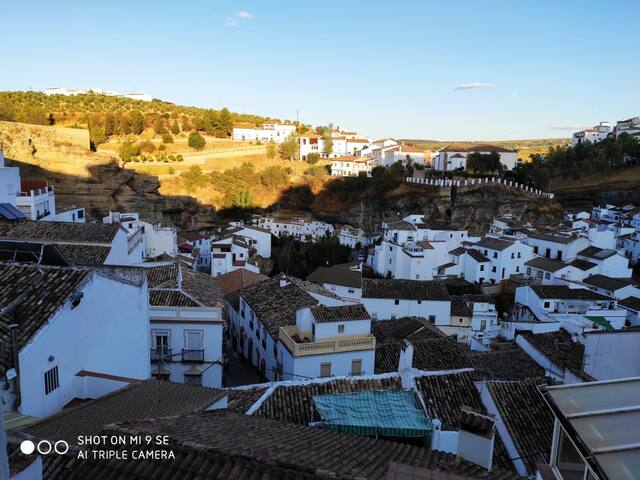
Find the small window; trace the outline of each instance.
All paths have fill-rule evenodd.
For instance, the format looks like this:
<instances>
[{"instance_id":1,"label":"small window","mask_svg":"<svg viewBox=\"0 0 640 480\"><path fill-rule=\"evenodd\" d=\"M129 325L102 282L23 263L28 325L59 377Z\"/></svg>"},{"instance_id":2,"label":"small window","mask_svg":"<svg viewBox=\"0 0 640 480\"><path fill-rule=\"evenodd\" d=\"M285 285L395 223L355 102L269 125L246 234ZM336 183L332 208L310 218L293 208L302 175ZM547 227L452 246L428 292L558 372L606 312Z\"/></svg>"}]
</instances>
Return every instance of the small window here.
<instances>
[{"instance_id":1,"label":"small window","mask_svg":"<svg viewBox=\"0 0 640 480\"><path fill-rule=\"evenodd\" d=\"M531 268L529 267L527 267L526 271L527 275L531 275Z\"/></svg>"},{"instance_id":2,"label":"small window","mask_svg":"<svg viewBox=\"0 0 640 480\"><path fill-rule=\"evenodd\" d=\"M394 302L395 305L399 305L399 299L395 299Z\"/></svg>"},{"instance_id":3,"label":"small window","mask_svg":"<svg viewBox=\"0 0 640 480\"><path fill-rule=\"evenodd\" d=\"M493 252L493 257L494 259L498 257L498 256L497 252Z\"/></svg>"},{"instance_id":4,"label":"small window","mask_svg":"<svg viewBox=\"0 0 640 480\"><path fill-rule=\"evenodd\" d=\"M418 300L417 303L419 305L423 304L422 303L422 300Z\"/></svg>"},{"instance_id":5,"label":"small window","mask_svg":"<svg viewBox=\"0 0 640 480\"><path fill-rule=\"evenodd\" d=\"M546 301L545 301L543 305L545 309L546 308L550 308L550 302Z\"/></svg>"},{"instance_id":6,"label":"small window","mask_svg":"<svg viewBox=\"0 0 640 480\"><path fill-rule=\"evenodd\" d=\"M360 359L354 359L353 361L352 359L351 371L351 375L358 376L363 374L362 369L362 360Z\"/></svg>"},{"instance_id":7,"label":"small window","mask_svg":"<svg viewBox=\"0 0 640 480\"><path fill-rule=\"evenodd\" d=\"M434 315L429 315L428 319L431 324L435 324L436 318L436 316Z\"/></svg>"},{"instance_id":8,"label":"small window","mask_svg":"<svg viewBox=\"0 0 640 480\"><path fill-rule=\"evenodd\" d=\"M545 279L550 279L550 272L549 274L548 272L544 274Z\"/></svg>"},{"instance_id":9,"label":"small window","mask_svg":"<svg viewBox=\"0 0 640 480\"><path fill-rule=\"evenodd\" d=\"M202 375L200 374L185 374L184 377L184 383L188 384L201 386L202 384Z\"/></svg>"},{"instance_id":10,"label":"small window","mask_svg":"<svg viewBox=\"0 0 640 480\"><path fill-rule=\"evenodd\" d=\"M44 373L45 396L59 388L60 384L59 383L59 376L58 365L49 370Z\"/></svg>"},{"instance_id":11,"label":"small window","mask_svg":"<svg viewBox=\"0 0 640 480\"><path fill-rule=\"evenodd\" d=\"M332 366L331 362L325 362L320 364L320 377L330 377L331 375L331 366Z\"/></svg>"},{"instance_id":12,"label":"small window","mask_svg":"<svg viewBox=\"0 0 640 480\"><path fill-rule=\"evenodd\" d=\"M486 265L482 264L480 266L480 271L484 271L485 270L485 266Z\"/></svg>"},{"instance_id":13,"label":"small window","mask_svg":"<svg viewBox=\"0 0 640 480\"><path fill-rule=\"evenodd\" d=\"M339 324L338 327L338 333L344 333L345 329L343 324Z\"/></svg>"}]
</instances>

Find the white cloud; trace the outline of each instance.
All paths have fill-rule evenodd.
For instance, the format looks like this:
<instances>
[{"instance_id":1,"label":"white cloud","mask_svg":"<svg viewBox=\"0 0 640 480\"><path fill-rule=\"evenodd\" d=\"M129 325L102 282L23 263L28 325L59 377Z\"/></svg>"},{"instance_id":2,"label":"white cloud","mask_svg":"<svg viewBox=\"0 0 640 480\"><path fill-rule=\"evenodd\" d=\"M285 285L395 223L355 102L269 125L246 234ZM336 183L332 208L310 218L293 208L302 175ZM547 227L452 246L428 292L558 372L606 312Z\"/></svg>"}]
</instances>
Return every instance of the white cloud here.
<instances>
[{"instance_id":1,"label":"white cloud","mask_svg":"<svg viewBox=\"0 0 640 480\"><path fill-rule=\"evenodd\" d=\"M474 89L495 87L495 84L491 83L475 82L471 83L460 84L454 88L454 91L465 90Z\"/></svg>"},{"instance_id":2,"label":"white cloud","mask_svg":"<svg viewBox=\"0 0 640 480\"><path fill-rule=\"evenodd\" d=\"M228 18L225 22L224 26L225 25L227 27L234 27L238 25L237 21L231 18Z\"/></svg>"},{"instance_id":3,"label":"white cloud","mask_svg":"<svg viewBox=\"0 0 640 480\"><path fill-rule=\"evenodd\" d=\"M237 11L239 12L234 12L232 16L227 18L224 25L227 27L235 27L239 25L238 20L245 20L253 18L253 16L251 13L244 11Z\"/></svg>"},{"instance_id":4,"label":"white cloud","mask_svg":"<svg viewBox=\"0 0 640 480\"><path fill-rule=\"evenodd\" d=\"M253 16L251 13L243 11L241 11L236 13L236 16L240 18L253 18Z\"/></svg>"}]
</instances>

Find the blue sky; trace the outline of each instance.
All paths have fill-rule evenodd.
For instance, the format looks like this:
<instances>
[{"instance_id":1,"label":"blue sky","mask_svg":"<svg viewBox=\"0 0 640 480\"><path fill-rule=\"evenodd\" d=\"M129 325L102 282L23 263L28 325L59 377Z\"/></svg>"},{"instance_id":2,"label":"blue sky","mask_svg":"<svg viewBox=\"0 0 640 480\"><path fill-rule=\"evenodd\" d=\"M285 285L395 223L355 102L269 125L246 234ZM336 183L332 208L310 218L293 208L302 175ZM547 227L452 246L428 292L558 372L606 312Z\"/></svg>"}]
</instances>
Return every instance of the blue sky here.
<instances>
[{"instance_id":1,"label":"blue sky","mask_svg":"<svg viewBox=\"0 0 640 480\"><path fill-rule=\"evenodd\" d=\"M3 4L0 37L3 58L0 90L38 90L56 86L142 92L181 104L217 108L224 106L236 111L294 119L299 108L301 121L315 125L328 123L374 136L452 140L488 140L569 136L573 128L640 114L640 55L637 44L640 4L637 0L609 2L595 1L460 1L452 2L410 1L243 1L239 0L102 2L24 1Z\"/></svg>"}]
</instances>

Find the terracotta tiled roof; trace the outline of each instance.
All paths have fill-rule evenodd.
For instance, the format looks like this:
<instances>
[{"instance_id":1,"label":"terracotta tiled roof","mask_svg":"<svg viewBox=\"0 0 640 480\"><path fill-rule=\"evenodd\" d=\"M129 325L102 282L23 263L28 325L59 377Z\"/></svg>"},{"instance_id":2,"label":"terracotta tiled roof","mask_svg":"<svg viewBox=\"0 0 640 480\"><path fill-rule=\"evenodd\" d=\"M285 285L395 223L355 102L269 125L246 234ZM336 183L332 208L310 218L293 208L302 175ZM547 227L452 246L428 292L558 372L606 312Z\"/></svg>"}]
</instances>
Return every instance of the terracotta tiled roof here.
<instances>
[{"instance_id":1,"label":"terracotta tiled roof","mask_svg":"<svg viewBox=\"0 0 640 480\"><path fill-rule=\"evenodd\" d=\"M356 288L361 288L362 284L362 272L332 267L326 267L320 266L307 277L307 280L322 284L326 283Z\"/></svg>"},{"instance_id":2,"label":"terracotta tiled roof","mask_svg":"<svg viewBox=\"0 0 640 480\"><path fill-rule=\"evenodd\" d=\"M317 324L318 323L327 323L364 320L370 320L371 318L365 307L361 304L351 304L353 305L329 306L320 305L311 308L311 312Z\"/></svg>"},{"instance_id":3,"label":"terracotta tiled roof","mask_svg":"<svg viewBox=\"0 0 640 480\"><path fill-rule=\"evenodd\" d=\"M594 246L590 246L578 252L578 256L583 256L589 258L600 260L602 260L610 257L618 253L614 250L608 249L604 249Z\"/></svg>"},{"instance_id":4,"label":"terracotta tiled roof","mask_svg":"<svg viewBox=\"0 0 640 480\"><path fill-rule=\"evenodd\" d=\"M618 305L628 309L630 309L637 312L640 312L640 298L633 296L620 300L618 303Z\"/></svg>"},{"instance_id":5,"label":"terracotta tiled roof","mask_svg":"<svg viewBox=\"0 0 640 480\"><path fill-rule=\"evenodd\" d=\"M476 371L478 377L495 380L518 380L530 378L537 378L545 376L545 370L541 367L523 350L514 343L514 344L486 352L474 351L465 352L465 356Z\"/></svg>"},{"instance_id":6,"label":"terracotta tiled roof","mask_svg":"<svg viewBox=\"0 0 640 480\"><path fill-rule=\"evenodd\" d=\"M500 251L505 249L511 246L514 242L509 241L501 239L490 237L484 237L478 242L471 246L476 246L493 250L497 250Z\"/></svg>"},{"instance_id":7,"label":"terracotta tiled roof","mask_svg":"<svg viewBox=\"0 0 640 480\"><path fill-rule=\"evenodd\" d=\"M569 333L561 329L560 331L547 333L535 334L525 331L520 333L532 346L551 361L556 366L562 368L566 368L574 372L582 372L584 355L584 345L578 342L573 342Z\"/></svg>"},{"instance_id":8,"label":"terracotta tiled roof","mask_svg":"<svg viewBox=\"0 0 640 480\"><path fill-rule=\"evenodd\" d=\"M633 285L633 281L629 278L614 278L599 274L595 274L585 278L583 282L596 287L604 289L610 291L615 291L624 288L628 286Z\"/></svg>"},{"instance_id":9,"label":"terracotta tiled roof","mask_svg":"<svg viewBox=\"0 0 640 480\"><path fill-rule=\"evenodd\" d=\"M57 247L72 264L79 265L103 265L107 258L111 250L111 247L98 245L74 244L57 244Z\"/></svg>"},{"instance_id":10,"label":"terracotta tiled roof","mask_svg":"<svg viewBox=\"0 0 640 480\"><path fill-rule=\"evenodd\" d=\"M387 390L402 390L402 385L399 377L377 379L338 379L325 382L318 382L290 385L278 385L255 413L255 415L282 421L282 422L306 425L319 419L313 403L313 396L318 395L330 394L351 393L372 390L382 391Z\"/></svg>"},{"instance_id":11,"label":"terracotta tiled roof","mask_svg":"<svg viewBox=\"0 0 640 480\"><path fill-rule=\"evenodd\" d=\"M443 338L427 339L416 341L411 341L413 348L413 367L418 369L427 371L450 370L465 368L470 368L471 364L464 354L464 350L461 344L453 337L441 337Z\"/></svg>"},{"instance_id":12,"label":"terracotta tiled roof","mask_svg":"<svg viewBox=\"0 0 640 480\"><path fill-rule=\"evenodd\" d=\"M226 273L216 278L223 289L225 295L237 292L242 288L268 279L268 276L253 272L244 268L240 268Z\"/></svg>"},{"instance_id":13,"label":"terracotta tiled roof","mask_svg":"<svg viewBox=\"0 0 640 480\"><path fill-rule=\"evenodd\" d=\"M525 261L525 265L531 267L539 269L544 271L551 272L555 272L565 267L567 264L561 261L544 257L534 257L534 258L526 262Z\"/></svg>"},{"instance_id":14,"label":"terracotta tiled roof","mask_svg":"<svg viewBox=\"0 0 640 480\"><path fill-rule=\"evenodd\" d=\"M549 463L549 455L553 436L554 416L539 391L537 385L544 382L540 379L522 382L487 382L486 385L511 438L515 444L519 456L526 465L529 475L535 475L537 464L541 463L545 464Z\"/></svg>"},{"instance_id":15,"label":"terracotta tiled roof","mask_svg":"<svg viewBox=\"0 0 640 480\"><path fill-rule=\"evenodd\" d=\"M225 396L226 392L222 390L198 386L151 379L137 384L133 384L104 396L56 414L26 428L27 433L38 438L64 440L75 445L79 435L96 435L107 425L113 423L184 414L205 410L211 405Z\"/></svg>"},{"instance_id":16,"label":"terracotta tiled roof","mask_svg":"<svg viewBox=\"0 0 640 480\"><path fill-rule=\"evenodd\" d=\"M177 235L179 244L181 240L191 242L197 241L198 240L207 239L208 237L199 232L193 231L180 231Z\"/></svg>"},{"instance_id":17,"label":"terracotta tiled roof","mask_svg":"<svg viewBox=\"0 0 640 480\"><path fill-rule=\"evenodd\" d=\"M184 307L196 307L200 306L200 304L184 293L178 290L162 290L156 289L149 291L149 304L152 306L161 306Z\"/></svg>"},{"instance_id":18,"label":"terracotta tiled roof","mask_svg":"<svg viewBox=\"0 0 640 480\"><path fill-rule=\"evenodd\" d=\"M125 434L169 434L174 441L201 446L209 451L229 455L236 455L274 465L285 466L302 474L315 475L325 478L366 478L370 480L383 479L391 461L399 462L464 474L469 477L494 478L507 478L504 471L488 472L483 468L469 462L460 460L454 455L402 443L336 432L320 428L311 428L305 425L296 425L219 410L215 410L181 417L143 421L123 425L116 431Z\"/></svg>"},{"instance_id":19,"label":"terracotta tiled roof","mask_svg":"<svg viewBox=\"0 0 640 480\"><path fill-rule=\"evenodd\" d=\"M580 288L572 289L565 285L531 285L530 287L540 299L563 299L586 300L614 300L613 298L603 295L588 289Z\"/></svg>"},{"instance_id":20,"label":"terracotta tiled roof","mask_svg":"<svg viewBox=\"0 0 640 480\"><path fill-rule=\"evenodd\" d=\"M439 281L426 281L412 280L390 279L363 279L362 298L408 299L413 300L421 300L444 301L449 300L449 295L444 283Z\"/></svg>"},{"instance_id":21,"label":"terracotta tiled roof","mask_svg":"<svg viewBox=\"0 0 640 480\"><path fill-rule=\"evenodd\" d=\"M41 240L62 243L84 243L110 245L120 228L119 223L103 224L66 222L40 221L25 220L13 222L9 222L0 220L0 238L16 240Z\"/></svg>"},{"instance_id":22,"label":"terracotta tiled roof","mask_svg":"<svg viewBox=\"0 0 640 480\"><path fill-rule=\"evenodd\" d=\"M569 265L577 268L583 271L586 271L597 266L597 264L580 259L574 259L573 261L569 263Z\"/></svg>"},{"instance_id":23,"label":"terracotta tiled roof","mask_svg":"<svg viewBox=\"0 0 640 480\"><path fill-rule=\"evenodd\" d=\"M259 283L245 287L240 290L240 295L244 300L255 312L260 320L273 338L277 340L280 326L295 325L295 312L301 308L314 306L319 302L308 293L293 283L289 283L281 288L279 281L274 279L269 279Z\"/></svg>"},{"instance_id":24,"label":"terracotta tiled roof","mask_svg":"<svg viewBox=\"0 0 640 480\"><path fill-rule=\"evenodd\" d=\"M491 261L478 250L471 248L472 249L467 249L466 252L469 256L478 262L484 263L489 262Z\"/></svg>"},{"instance_id":25,"label":"terracotta tiled roof","mask_svg":"<svg viewBox=\"0 0 640 480\"><path fill-rule=\"evenodd\" d=\"M386 343L380 344L376 343L375 352L375 356L374 373L376 374L398 372L400 353L403 346L400 342L397 343Z\"/></svg>"},{"instance_id":26,"label":"terracotta tiled roof","mask_svg":"<svg viewBox=\"0 0 640 480\"><path fill-rule=\"evenodd\" d=\"M387 343L399 343L405 339L417 340L431 338L440 338L445 335L437 329L426 323L420 317L405 317L391 320L380 320L372 322L372 332L376 338L377 345Z\"/></svg>"},{"instance_id":27,"label":"terracotta tiled roof","mask_svg":"<svg viewBox=\"0 0 640 480\"><path fill-rule=\"evenodd\" d=\"M24 347L29 341L69 299L70 295L79 290L91 277L91 271L84 269L22 265L0 264L0 310L8 308L9 312L0 318L0 367L6 366L10 351L11 337L9 326L12 322L18 324L17 333L17 340L20 348Z\"/></svg>"},{"instance_id":28,"label":"terracotta tiled roof","mask_svg":"<svg viewBox=\"0 0 640 480\"><path fill-rule=\"evenodd\" d=\"M475 144L467 146L462 146L464 145L454 143L440 150L446 152L490 152L495 151L500 153L507 152L515 152L515 150L505 148L489 144Z\"/></svg>"},{"instance_id":29,"label":"terracotta tiled roof","mask_svg":"<svg viewBox=\"0 0 640 480\"><path fill-rule=\"evenodd\" d=\"M154 306L191 306L222 307L224 297L223 290L217 279L207 274L193 270L183 265L179 262L173 262L163 265L144 267L148 277L150 301L157 302L150 304ZM182 291L182 295L152 293L156 291L169 291L167 290ZM196 303L196 305L190 304L187 298ZM181 276L180 286L178 280Z\"/></svg>"},{"instance_id":30,"label":"terracotta tiled roof","mask_svg":"<svg viewBox=\"0 0 640 480\"><path fill-rule=\"evenodd\" d=\"M267 391L267 387L258 387L253 388L227 389L227 393L228 409L240 413L245 414L249 408L257 402L263 394Z\"/></svg>"}]
</instances>

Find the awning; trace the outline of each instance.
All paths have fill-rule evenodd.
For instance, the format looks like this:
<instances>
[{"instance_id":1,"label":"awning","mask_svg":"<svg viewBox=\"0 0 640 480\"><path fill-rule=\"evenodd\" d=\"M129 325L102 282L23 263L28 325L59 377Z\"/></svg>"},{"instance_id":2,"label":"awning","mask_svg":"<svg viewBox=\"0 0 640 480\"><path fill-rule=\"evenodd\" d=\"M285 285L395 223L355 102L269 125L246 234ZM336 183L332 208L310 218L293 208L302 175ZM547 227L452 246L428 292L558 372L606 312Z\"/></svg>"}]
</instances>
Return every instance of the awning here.
<instances>
[{"instance_id":1,"label":"awning","mask_svg":"<svg viewBox=\"0 0 640 480\"><path fill-rule=\"evenodd\" d=\"M606 318L601 316L586 316L586 318L601 326L607 330L615 330L614 328Z\"/></svg>"},{"instance_id":2,"label":"awning","mask_svg":"<svg viewBox=\"0 0 640 480\"><path fill-rule=\"evenodd\" d=\"M416 407L416 399L413 391L366 391L356 393L314 396L313 401L320 415L324 428L344 432L361 435L378 435L398 437L427 437L434 428L422 410Z\"/></svg>"}]
</instances>

